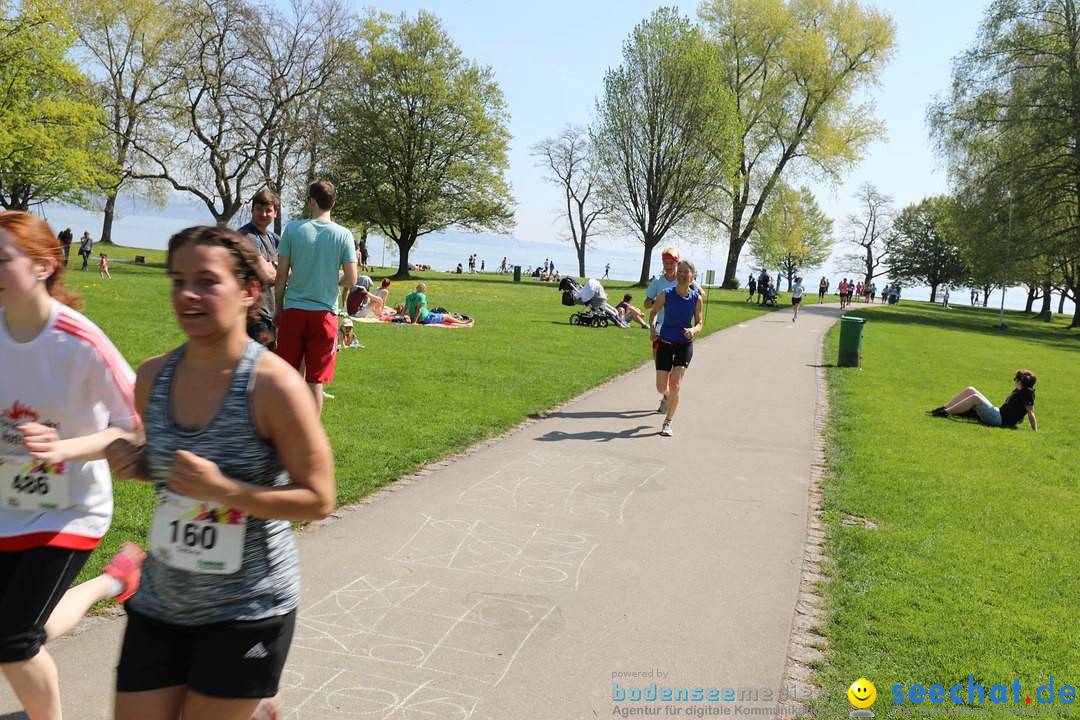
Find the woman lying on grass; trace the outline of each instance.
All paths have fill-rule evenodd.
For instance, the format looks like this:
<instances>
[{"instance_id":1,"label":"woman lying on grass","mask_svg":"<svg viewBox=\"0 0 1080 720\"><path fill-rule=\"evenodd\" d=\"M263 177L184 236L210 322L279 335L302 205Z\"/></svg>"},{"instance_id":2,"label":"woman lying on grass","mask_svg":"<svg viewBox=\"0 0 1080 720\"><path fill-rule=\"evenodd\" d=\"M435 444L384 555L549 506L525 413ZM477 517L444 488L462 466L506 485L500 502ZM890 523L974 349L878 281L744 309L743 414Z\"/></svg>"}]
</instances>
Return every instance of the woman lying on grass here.
<instances>
[{"instance_id":1,"label":"woman lying on grass","mask_svg":"<svg viewBox=\"0 0 1080 720\"><path fill-rule=\"evenodd\" d=\"M1030 423L1032 430L1037 432L1037 420L1034 412L1036 376L1028 370L1018 369L1014 375L1015 387L1000 408L996 407L974 387L967 387L946 404L927 412L933 417L946 417L965 414L973 410L981 423L995 427L1015 427L1026 414Z\"/></svg>"}]
</instances>

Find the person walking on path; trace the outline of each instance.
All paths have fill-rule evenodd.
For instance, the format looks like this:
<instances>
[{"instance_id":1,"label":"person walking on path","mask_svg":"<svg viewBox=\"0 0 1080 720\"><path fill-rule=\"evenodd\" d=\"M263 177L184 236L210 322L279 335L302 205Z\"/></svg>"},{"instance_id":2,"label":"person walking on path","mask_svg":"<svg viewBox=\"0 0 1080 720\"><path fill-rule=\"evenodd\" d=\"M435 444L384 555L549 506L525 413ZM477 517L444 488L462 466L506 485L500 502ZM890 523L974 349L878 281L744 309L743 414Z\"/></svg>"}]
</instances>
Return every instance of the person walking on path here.
<instances>
[{"instance_id":1,"label":"person walking on path","mask_svg":"<svg viewBox=\"0 0 1080 720\"><path fill-rule=\"evenodd\" d=\"M601 279L609 279L610 263L606 263L605 266L605 270L604 274Z\"/></svg>"},{"instance_id":2,"label":"person walking on path","mask_svg":"<svg viewBox=\"0 0 1080 720\"><path fill-rule=\"evenodd\" d=\"M693 338L702 329L702 295L690 286L696 273L696 267L689 260L680 260L676 269L677 282L675 286L667 288L659 295L650 312L649 324L659 341L655 357L656 375L656 388L665 398L665 416L660 433L664 436L673 436L672 423L678 405L682 381L693 356ZM661 312L663 317L657 330L657 323Z\"/></svg>"},{"instance_id":3,"label":"person walking on path","mask_svg":"<svg viewBox=\"0 0 1080 720\"><path fill-rule=\"evenodd\" d=\"M280 199L274 192L264 188L255 194L251 200L251 221L239 228L238 232L248 238L257 249L262 260L263 273L267 280L267 284L263 286L257 307L257 316L248 330L250 337L272 349L276 344L276 330L273 319L276 308L274 286L277 274L279 237L275 234L272 228L280 208Z\"/></svg>"},{"instance_id":4,"label":"person walking on path","mask_svg":"<svg viewBox=\"0 0 1080 720\"><path fill-rule=\"evenodd\" d=\"M926 412L933 417L946 417L965 413L974 410L982 424L997 427L1014 428L1026 415L1033 431L1037 432L1037 421L1034 410L1036 375L1027 369L1018 369L1014 375L1015 388L1008 396L1000 408L995 406L981 393L975 387L967 387L944 405Z\"/></svg>"},{"instance_id":5,"label":"person walking on path","mask_svg":"<svg viewBox=\"0 0 1080 720\"><path fill-rule=\"evenodd\" d=\"M79 254L82 258L82 266L81 268L84 272L88 267L88 261L93 249L93 240L90 235L90 233L87 229L80 241Z\"/></svg>"},{"instance_id":6,"label":"person walking on path","mask_svg":"<svg viewBox=\"0 0 1080 720\"><path fill-rule=\"evenodd\" d=\"M63 250L45 221L23 212L0 212L0 365L5 369L0 377L0 518L0 666L31 720L61 718L57 667L43 645L69 630L95 601L131 591L138 580L138 549L133 549L123 570L124 557L113 558L104 575L67 591L112 523L112 479L105 458L107 445L122 437L137 441L140 425L133 398L134 373L116 348L96 325L74 309L80 297L64 287Z\"/></svg>"},{"instance_id":7,"label":"person walking on path","mask_svg":"<svg viewBox=\"0 0 1080 720\"><path fill-rule=\"evenodd\" d=\"M284 231L278 249L278 269L275 285L275 308L274 323L278 328L277 346L274 351L297 370L304 364L305 376L321 415L325 384L333 380L334 375L338 326L337 320L339 287L351 288L358 280L357 258L352 233L331 219L331 211L337 201L334 185L327 181L316 181L310 185L307 202L312 218L290 222Z\"/></svg>"},{"instance_id":8,"label":"person walking on path","mask_svg":"<svg viewBox=\"0 0 1080 720\"><path fill-rule=\"evenodd\" d=\"M795 282L792 288L792 295L791 300L793 308L793 315L792 320L794 323L797 319L799 314L799 310L805 290L802 284L803 277L795 277Z\"/></svg>"},{"instance_id":9,"label":"person walking on path","mask_svg":"<svg viewBox=\"0 0 1080 720\"><path fill-rule=\"evenodd\" d=\"M108 458L118 478L153 481L158 495L141 587L125 606L128 618L116 675L116 720L176 720L183 718L249 718L262 699L275 696L292 637L300 588L298 554L289 521L324 519L335 507L333 455L311 394L292 367L247 335L248 315L254 310L265 278L256 249L239 233L218 227L192 227L170 238L167 260L174 314L188 341L170 353L147 360L138 370L135 397L147 430L143 447L121 440L108 447Z\"/></svg>"},{"instance_id":10,"label":"person walking on path","mask_svg":"<svg viewBox=\"0 0 1080 720\"><path fill-rule=\"evenodd\" d=\"M828 289L828 282L827 278L823 276L819 282L819 304L822 304Z\"/></svg>"}]
</instances>

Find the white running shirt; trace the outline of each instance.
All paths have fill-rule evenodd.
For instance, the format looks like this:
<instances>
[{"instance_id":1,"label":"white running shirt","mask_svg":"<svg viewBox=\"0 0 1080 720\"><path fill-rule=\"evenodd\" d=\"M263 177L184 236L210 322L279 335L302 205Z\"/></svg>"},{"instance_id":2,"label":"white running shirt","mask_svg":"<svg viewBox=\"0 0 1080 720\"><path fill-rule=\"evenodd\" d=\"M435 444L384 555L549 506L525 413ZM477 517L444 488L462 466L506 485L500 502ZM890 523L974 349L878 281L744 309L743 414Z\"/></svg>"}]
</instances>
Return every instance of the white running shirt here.
<instances>
[{"instance_id":1,"label":"white running shirt","mask_svg":"<svg viewBox=\"0 0 1080 720\"><path fill-rule=\"evenodd\" d=\"M16 427L22 423L35 422L55 427L62 439L89 435L114 425L131 431L141 424L134 403L134 373L114 345L94 323L78 312L53 300L51 316L42 332L30 342L17 343L7 331L4 309L0 307L0 454L29 456ZM101 460L65 463L70 479L70 508L27 512L0 507L0 551L15 551L42 546L52 546L80 550L93 550L110 526L113 507L112 483L107 461Z\"/></svg>"}]
</instances>

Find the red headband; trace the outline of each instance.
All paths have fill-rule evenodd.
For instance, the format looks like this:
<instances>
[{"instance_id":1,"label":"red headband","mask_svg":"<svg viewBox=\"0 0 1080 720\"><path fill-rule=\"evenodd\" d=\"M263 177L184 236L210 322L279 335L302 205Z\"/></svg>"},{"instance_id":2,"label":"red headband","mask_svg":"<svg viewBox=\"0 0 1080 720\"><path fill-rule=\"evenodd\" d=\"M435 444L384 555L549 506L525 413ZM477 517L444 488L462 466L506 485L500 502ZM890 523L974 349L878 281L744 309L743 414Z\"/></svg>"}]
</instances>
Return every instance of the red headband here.
<instances>
[{"instance_id":1,"label":"red headband","mask_svg":"<svg viewBox=\"0 0 1080 720\"><path fill-rule=\"evenodd\" d=\"M670 253L662 253L662 260L669 260L678 261L679 259L678 255L674 255Z\"/></svg>"}]
</instances>

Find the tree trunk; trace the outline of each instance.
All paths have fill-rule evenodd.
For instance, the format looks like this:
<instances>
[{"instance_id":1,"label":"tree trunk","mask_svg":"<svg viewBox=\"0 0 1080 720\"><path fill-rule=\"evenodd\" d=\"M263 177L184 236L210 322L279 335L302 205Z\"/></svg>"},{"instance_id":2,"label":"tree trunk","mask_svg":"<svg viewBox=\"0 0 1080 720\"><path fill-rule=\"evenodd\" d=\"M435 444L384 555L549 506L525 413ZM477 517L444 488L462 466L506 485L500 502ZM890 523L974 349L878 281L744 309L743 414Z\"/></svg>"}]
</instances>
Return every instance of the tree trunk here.
<instances>
[{"instance_id":1,"label":"tree trunk","mask_svg":"<svg viewBox=\"0 0 1080 720\"><path fill-rule=\"evenodd\" d=\"M402 229L401 235L396 241L399 251L399 262L398 271L394 277L397 280L403 280L411 277L409 270L409 262L408 258L411 248L415 243L418 232L417 229L412 228L408 229Z\"/></svg>"},{"instance_id":2,"label":"tree trunk","mask_svg":"<svg viewBox=\"0 0 1080 720\"><path fill-rule=\"evenodd\" d=\"M724 289L738 289L737 270L737 264L745 241L740 237L737 231L738 223L733 223L733 228L729 233L729 247L722 286ZM738 219L741 220L741 213Z\"/></svg>"},{"instance_id":3,"label":"tree trunk","mask_svg":"<svg viewBox=\"0 0 1080 720\"><path fill-rule=\"evenodd\" d=\"M984 285L982 289L983 292L982 305L984 308L988 306L989 299L989 295L993 287L989 285Z\"/></svg>"},{"instance_id":4,"label":"tree trunk","mask_svg":"<svg viewBox=\"0 0 1080 720\"><path fill-rule=\"evenodd\" d=\"M1052 289L1050 283L1048 282L1043 285L1041 297L1042 301L1042 305L1037 317L1045 319L1051 312L1052 296Z\"/></svg>"},{"instance_id":5,"label":"tree trunk","mask_svg":"<svg viewBox=\"0 0 1080 720\"><path fill-rule=\"evenodd\" d=\"M1063 290L1060 295L1059 303L1058 307L1058 311L1057 311L1059 315L1063 314L1064 306L1066 299L1067 292Z\"/></svg>"},{"instance_id":6,"label":"tree trunk","mask_svg":"<svg viewBox=\"0 0 1080 720\"><path fill-rule=\"evenodd\" d=\"M1074 314L1070 325L1070 329L1075 328L1080 328L1080 302L1076 302L1078 303L1074 303Z\"/></svg>"},{"instance_id":7,"label":"tree trunk","mask_svg":"<svg viewBox=\"0 0 1080 720\"><path fill-rule=\"evenodd\" d=\"M929 300L932 304L936 302L936 297L938 285L933 283L931 286L931 291L930 300Z\"/></svg>"},{"instance_id":8,"label":"tree trunk","mask_svg":"<svg viewBox=\"0 0 1080 720\"><path fill-rule=\"evenodd\" d=\"M660 240L646 237L644 241L643 263L639 280L638 286L643 287L647 286L650 277L649 273L651 264L651 253Z\"/></svg>"},{"instance_id":9,"label":"tree trunk","mask_svg":"<svg viewBox=\"0 0 1080 720\"><path fill-rule=\"evenodd\" d=\"M115 209L117 197L115 191L106 195L103 223L99 242L103 243L112 244L111 232L115 213Z\"/></svg>"},{"instance_id":10,"label":"tree trunk","mask_svg":"<svg viewBox=\"0 0 1080 720\"><path fill-rule=\"evenodd\" d=\"M585 278L585 248L584 239L577 249L577 256L579 268L579 276Z\"/></svg>"}]
</instances>

